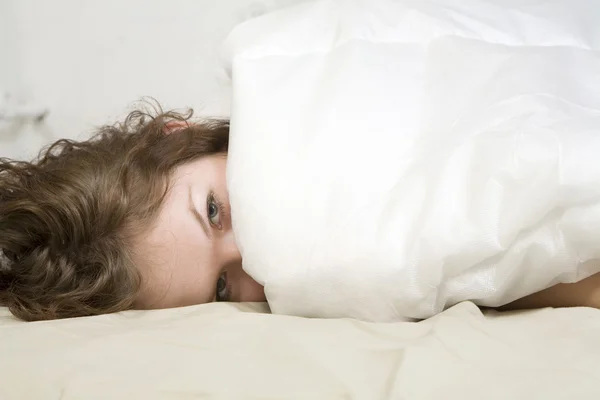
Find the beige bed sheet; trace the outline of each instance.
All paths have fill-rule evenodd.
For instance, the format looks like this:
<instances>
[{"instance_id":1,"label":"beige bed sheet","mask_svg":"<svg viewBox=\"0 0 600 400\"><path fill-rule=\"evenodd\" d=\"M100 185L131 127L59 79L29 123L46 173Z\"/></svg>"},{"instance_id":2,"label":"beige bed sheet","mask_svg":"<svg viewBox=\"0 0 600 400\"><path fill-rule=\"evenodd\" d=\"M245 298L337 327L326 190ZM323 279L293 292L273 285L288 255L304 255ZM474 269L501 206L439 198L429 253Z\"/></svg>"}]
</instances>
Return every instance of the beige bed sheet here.
<instances>
[{"instance_id":1,"label":"beige bed sheet","mask_svg":"<svg viewBox=\"0 0 600 400\"><path fill-rule=\"evenodd\" d=\"M71 400L118 399L370 399L600 399L600 311L589 309L549 309L509 314L489 313L485 315L471 303L462 303L429 320L418 323L373 324L347 320L322 320L270 315L263 304L210 304L179 309L129 313L49 322L24 323L13 320L5 309L0 309L0 400L51 399Z\"/></svg>"}]
</instances>

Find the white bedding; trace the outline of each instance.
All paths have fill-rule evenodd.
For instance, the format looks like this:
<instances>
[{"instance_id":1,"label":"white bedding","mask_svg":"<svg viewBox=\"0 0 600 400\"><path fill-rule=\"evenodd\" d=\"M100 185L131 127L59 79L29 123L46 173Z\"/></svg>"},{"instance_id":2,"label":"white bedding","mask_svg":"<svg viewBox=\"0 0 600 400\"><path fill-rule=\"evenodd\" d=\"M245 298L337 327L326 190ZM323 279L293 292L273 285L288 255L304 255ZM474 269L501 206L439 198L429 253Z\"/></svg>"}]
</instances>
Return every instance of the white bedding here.
<instances>
[{"instance_id":1,"label":"white bedding","mask_svg":"<svg viewBox=\"0 0 600 400\"><path fill-rule=\"evenodd\" d=\"M368 323L349 319L313 319L269 314L265 304L211 304L170 310L134 311L113 315L31 323L18 322L0 307L0 400L106 400L275 399L437 400L528 399L600 399L600 311L585 308L508 313L482 312L470 302L463 302L423 322ZM265 218L248 227L257 240L288 240L298 221L283 212L284 193L271 186L274 181L301 197L309 182L300 185L285 173L285 160L280 153L264 154L265 140L296 137L299 131L316 126L329 115L345 127L328 146L298 140L296 151L287 155L292 161L307 157L310 149L322 149L321 158L340 156L346 133L359 124L357 119L338 120L327 106L347 94L341 85L352 75L333 68L339 81L306 80L304 90L292 99L285 94L304 73L298 60L310 61L311 56L292 51L286 55L241 59L233 64L234 86L233 134L237 136L242 120L266 133L259 149L234 136L232 154L242 154L240 146L247 145L259 152L245 152L248 171L234 170L233 180L242 178L244 173L263 173L274 180L237 186L244 194L255 193L253 203L237 198L244 210L265 207L269 214L247 212L250 217ZM540 75L558 73L545 57L554 52L572 51L580 56L589 48L599 48L598 30L586 22L598 17L594 6L575 19L575 15L588 1L545 2L528 0L502 1L515 8L514 18L527 18L527 9L546 10L551 21L546 25L521 26L519 41L544 36L549 48L538 48ZM468 70L476 78L500 60L515 60L504 48L474 41L452 40L429 55L444 58L449 76L461 76L461 69L443 52L466 53L483 45L491 54L480 59L482 68ZM433 66L430 73L439 78L440 86L431 86L432 93L452 96L453 103L441 96L428 112L442 112L444 118L428 120L432 127L445 125L468 98L486 103L467 88L463 92L441 84L455 82ZM445 2L420 1L422 12L407 13L405 28L419 39L457 28L453 25L427 24L442 16L434 6ZM311 24L292 46L313 48L324 29L330 40L320 42L324 51L353 32L336 29L330 18L332 13ZM496 25L488 34L506 41L514 19L488 20L482 25L449 8L463 29L476 31L481 26ZM282 52L292 49L284 28L296 30L308 21L301 18L269 31L268 40ZM318 112L307 120L295 118L312 98L310 94L323 93L333 85L340 90L338 97L324 97L313 106ZM590 84L580 112L587 117L598 107L593 75L589 73ZM318 211L320 202L327 201L327 176L310 175L322 191L306 206ZM351 159L364 166L368 148L393 152L371 140L362 141L361 156ZM246 31L256 24L241 25L236 43L259 43L258 38ZM363 128L367 140L390 125L383 119ZM248 261L259 259L255 249L242 232L241 242ZM355 104L357 114L372 104L371 112L378 113L376 97L368 97ZM313 250L322 238L297 234L295 241ZM277 59L285 69L270 69L271 75L253 73ZM480 1L467 15L484 17L479 11L495 3ZM281 253L267 253L269 263L281 262ZM324 216L299 214L318 225ZM419 110L408 107L394 121ZM369 59L385 73L388 69L375 58ZM411 84L407 81L383 81L390 85ZM518 69L522 64L509 62L505 67ZM334 3L322 0L323 11ZM515 82L495 86L510 89ZM559 35L557 30L571 32L572 36ZM285 261L295 263L293 253ZM421 102L406 102L418 108ZM268 16L259 23L273 22ZM312 308L311 313L328 311ZM451 233L461 231L453 225ZM267 53L275 47L263 47ZM550 46L561 42L565 47Z\"/></svg>"},{"instance_id":2,"label":"white bedding","mask_svg":"<svg viewBox=\"0 0 600 400\"><path fill-rule=\"evenodd\" d=\"M11 318L3 308L0 312L0 400L107 400L272 399L436 400L441 399L585 400L600 399L600 311L590 309L544 310L504 315L493 313L484 316L472 303L463 303L429 320L418 323L401 322L386 324L339 319L323 320L255 313L267 311L263 306L214 304L186 308L24 324Z\"/></svg>"},{"instance_id":3,"label":"white bedding","mask_svg":"<svg viewBox=\"0 0 600 400\"><path fill-rule=\"evenodd\" d=\"M273 313L318 317L351 317L374 321L394 321L406 318L426 318L466 299L487 306L498 306L561 282L574 282L600 271L600 9L595 1L424 0L420 1L364 0L327 0L307 3L240 24L228 38L226 55L232 73L233 99L228 179L235 231L248 273L264 285Z\"/></svg>"}]
</instances>

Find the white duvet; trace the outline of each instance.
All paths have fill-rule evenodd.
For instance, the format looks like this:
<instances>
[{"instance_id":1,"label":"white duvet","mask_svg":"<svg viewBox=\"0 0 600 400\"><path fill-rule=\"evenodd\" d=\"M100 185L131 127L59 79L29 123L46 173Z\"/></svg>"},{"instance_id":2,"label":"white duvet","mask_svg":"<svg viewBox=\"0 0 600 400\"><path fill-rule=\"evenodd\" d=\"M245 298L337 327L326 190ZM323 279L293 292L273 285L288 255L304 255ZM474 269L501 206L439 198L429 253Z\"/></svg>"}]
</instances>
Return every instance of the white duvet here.
<instances>
[{"instance_id":1,"label":"white duvet","mask_svg":"<svg viewBox=\"0 0 600 400\"><path fill-rule=\"evenodd\" d=\"M565 1L449 0L424 1L325 0L309 2L246 22L233 31L225 47L234 85L228 179L235 231L247 272L264 285L272 312L313 317L351 317L377 321L429 317L465 299L486 306L498 306L560 282L574 282L600 271L600 9L594 0Z\"/></svg>"}]
</instances>

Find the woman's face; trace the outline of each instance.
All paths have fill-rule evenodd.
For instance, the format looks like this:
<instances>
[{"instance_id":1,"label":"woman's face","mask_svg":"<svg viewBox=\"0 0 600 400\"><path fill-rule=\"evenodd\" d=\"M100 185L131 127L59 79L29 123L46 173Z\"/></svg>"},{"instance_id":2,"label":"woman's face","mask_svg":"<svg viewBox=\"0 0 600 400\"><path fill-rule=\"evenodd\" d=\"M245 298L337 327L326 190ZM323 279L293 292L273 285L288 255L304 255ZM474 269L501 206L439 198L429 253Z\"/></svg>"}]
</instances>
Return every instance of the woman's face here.
<instances>
[{"instance_id":1,"label":"woman's face","mask_svg":"<svg viewBox=\"0 0 600 400\"><path fill-rule=\"evenodd\" d=\"M243 271L241 256L236 245L232 229L228 192L226 188L226 155L212 155L186 164L176 169L171 181L171 187L165 199L157 219L147 232L139 238L134 248L134 262L140 267L143 279L142 288L136 306L143 309L170 308L219 301L265 301L263 288Z\"/></svg>"}]
</instances>

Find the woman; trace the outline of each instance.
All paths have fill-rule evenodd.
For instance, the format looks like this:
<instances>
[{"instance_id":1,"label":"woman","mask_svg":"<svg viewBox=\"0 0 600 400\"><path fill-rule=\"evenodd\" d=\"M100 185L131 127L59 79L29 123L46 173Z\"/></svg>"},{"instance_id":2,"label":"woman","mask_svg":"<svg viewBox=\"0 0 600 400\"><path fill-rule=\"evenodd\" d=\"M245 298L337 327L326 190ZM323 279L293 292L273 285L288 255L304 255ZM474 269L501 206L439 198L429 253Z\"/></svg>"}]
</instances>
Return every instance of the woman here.
<instances>
[{"instance_id":1,"label":"woman","mask_svg":"<svg viewBox=\"0 0 600 400\"><path fill-rule=\"evenodd\" d=\"M233 235L225 175L229 128L228 122L219 120L191 123L192 112L186 115L158 110L153 115L140 111L132 112L123 123L104 127L90 140L80 142L61 140L51 146L33 163L0 159L0 305L7 306L16 317L26 320L40 320L111 313L134 308L141 309L169 308L218 301L265 301L263 288L244 272L239 252ZM600 306L600 274L575 284L557 286L515 302L505 308L523 308L553 306Z\"/></svg>"},{"instance_id":2,"label":"woman","mask_svg":"<svg viewBox=\"0 0 600 400\"><path fill-rule=\"evenodd\" d=\"M44 151L35 163L0 160L0 249L3 253L0 271L0 304L8 306L14 315L25 320L39 320L109 313L134 308L142 309L175 307L217 301L265 301L263 289L242 270L241 258L234 241L225 177L229 127L227 121L212 120L196 124L189 124L191 116L172 112L149 114L136 110L123 123L104 127L89 141L79 142L60 140Z\"/></svg>"}]
</instances>

